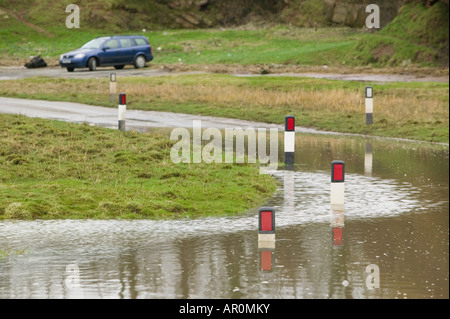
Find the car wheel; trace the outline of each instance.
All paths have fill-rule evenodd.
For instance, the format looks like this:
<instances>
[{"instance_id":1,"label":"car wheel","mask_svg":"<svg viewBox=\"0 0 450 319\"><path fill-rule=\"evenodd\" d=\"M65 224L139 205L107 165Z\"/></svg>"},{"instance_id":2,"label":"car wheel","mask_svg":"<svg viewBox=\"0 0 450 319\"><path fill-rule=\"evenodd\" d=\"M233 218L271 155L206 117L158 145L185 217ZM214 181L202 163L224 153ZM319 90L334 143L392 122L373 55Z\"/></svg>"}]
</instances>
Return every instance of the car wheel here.
<instances>
[{"instance_id":1,"label":"car wheel","mask_svg":"<svg viewBox=\"0 0 450 319\"><path fill-rule=\"evenodd\" d=\"M141 55L137 57L135 61L135 68L144 68L146 63L145 57Z\"/></svg>"},{"instance_id":2,"label":"car wheel","mask_svg":"<svg viewBox=\"0 0 450 319\"><path fill-rule=\"evenodd\" d=\"M67 70L69 72L74 72L74 68L72 67L68 67Z\"/></svg>"},{"instance_id":3,"label":"car wheel","mask_svg":"<svg viewBox=\"0 0 450 319\"><path fill-rule=\"evenodd\" d=\"M93 57L88 60L88 66L90 71L95 71L97 67L97 60Z\"/></svg>"},{"instance_id":4,"label":"car wheel","mask_svg":"<svg viewBox=\"0 0 450 319\"><path fill-rule=\"evenodd\" d=\"M124 65L117 65L119 66L114 66L115 69L120 70L124 68Z\"/></svg>"}]
</instances>

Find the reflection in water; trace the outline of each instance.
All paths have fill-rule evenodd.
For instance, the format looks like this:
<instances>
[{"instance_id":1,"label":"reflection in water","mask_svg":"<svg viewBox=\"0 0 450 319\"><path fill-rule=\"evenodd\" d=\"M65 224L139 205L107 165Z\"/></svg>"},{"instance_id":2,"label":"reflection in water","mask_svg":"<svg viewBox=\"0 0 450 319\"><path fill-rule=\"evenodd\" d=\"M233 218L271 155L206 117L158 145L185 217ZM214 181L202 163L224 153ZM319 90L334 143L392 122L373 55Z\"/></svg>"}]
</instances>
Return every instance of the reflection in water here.
<instances>
[{"instance_id":1,"label":"reflection in water","mask_svg":"<svg viewBox=\"0 0 450 319\"><path fill-rule=\"evenodd\" d=\"M344 209L340 210L336 208L332 210L332 221L331 226L332 230L333 246L342 246L344 242L344 236L343 238L345 223L345 216Z\"/></svg>"},{"instance_id":2,"label":"reflection in water","mask_svg":"<svg viewBox=\"0 0 450 319\"><path fill-rule=\"evenodd\" d=\"M275 250L274 248L261 248L261 245L257 246L259 247L260 271L265 272L272 272L273 268L273 258Z\"/></svg>"},{"instance_id":3,"label":"reflection in water","mask_svg":"<svg viewBox=\"0 0 450 319\"><path fill-rule=\"evenodd\" d=\"M373 147L371 143L366 143L365 153L364 170L365 174L370 176L372 175L373 167Z\"/></svg>"},{"instance_id":4,"label":"reflection in water","mask_svg":"<svg viewBox=\"0 0 450 319\"><path fill-rule=\"evenodd\" d=\"M448 208L448 149L425 145L372 141L376 156L374 169L368 175L365 166L366 140L362 139L297 135L296 171L277 171L273 175L281 181L280 189L266 205L276 209L277 227L276 250L259 246L257 210L233 217L167 221L0 221L0 249L9 253L0 258L0 298L371 298L448 298ZM330 211L330 180L329 163L336 158L344 160L347 166L345 211ZM366 269L371 264L380 268L380 289L368 289ZM330 244L330 224L332 237Z\"/></svg>"}]
</instances>

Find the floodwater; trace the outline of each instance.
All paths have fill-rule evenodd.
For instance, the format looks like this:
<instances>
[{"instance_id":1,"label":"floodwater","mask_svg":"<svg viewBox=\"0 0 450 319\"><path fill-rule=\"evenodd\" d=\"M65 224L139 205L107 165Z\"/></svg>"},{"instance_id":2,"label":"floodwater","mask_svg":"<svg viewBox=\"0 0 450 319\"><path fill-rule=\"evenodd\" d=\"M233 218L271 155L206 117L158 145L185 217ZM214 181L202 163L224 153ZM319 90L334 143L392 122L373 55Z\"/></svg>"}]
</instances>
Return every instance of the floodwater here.
<instances>
[{"instance_id":1,"label":"floodwater","mask_svg":"<svg viewBox=\"0 0 450 319\"><path fill-rule=\"evenodd\" d=\"M280 182L279 190L265 205L276 209L276 244L272 247L258 242L257 209L237 216L194 220L156 221L0 221L0 294L0 298L241 298L293 299L308 298L364 299L369 298L449 298L449 146L348 137L296 134L296 164L294 170L279 170L272 173ZM345 209L333 212L330 207L330 176L331 162L338 159L346 162Z\"/></svg>"}]
</instances>

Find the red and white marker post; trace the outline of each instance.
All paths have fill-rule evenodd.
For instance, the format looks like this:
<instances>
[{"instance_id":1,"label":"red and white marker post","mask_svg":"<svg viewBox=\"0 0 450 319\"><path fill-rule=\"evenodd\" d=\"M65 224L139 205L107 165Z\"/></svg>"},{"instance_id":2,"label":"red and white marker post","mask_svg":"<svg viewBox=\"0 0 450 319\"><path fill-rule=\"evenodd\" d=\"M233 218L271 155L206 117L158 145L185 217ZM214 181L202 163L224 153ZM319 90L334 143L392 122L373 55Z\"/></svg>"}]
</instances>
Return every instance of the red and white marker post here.
<instances>
[{"instance_id":1,"label":"red and white marker post","mask_svg":"<svg viewBox=\"0 0 450 319\"><path fill-rule=\"evenodd\" d=\"M342 161L333 161L332 164L331 190L330 196L331 202L331 206L333 210L344 210L345 196L345 163Z\"/></svg>"},{"instance_id":2,"label":"red and white marker post","mask_svg":"<svg viewBox=\"0 0 450 319\"><path fill-rule=\"evenodd\" d=\"M258 242L261 243L260 248L274 248L275 238L275 208L264 207L259 209L259 227Z\"/></svg>"},{"instance_id":3,"label":"red and white marker post","mask_svg":"<svg viewBox=\"0 0 450 319\"><path fill-rule=\"evenodd\" d=\"M123 93L119 95L118 117L118 127L120 131L125 131L126 115L126 94Z\"/></svg>"},{"instance_id":4,"label":"red and white marker post","mask_svg":"<svg viewBox=\"0 0 450 319\"><path fill-rule=\"evenodd\" d=\"M295 117L293 116L286 116L285 119L285 135L284 139L285 157L285 163L287 166L291 166L294 164L295 160Z\"/></svg>"}]
</instances>

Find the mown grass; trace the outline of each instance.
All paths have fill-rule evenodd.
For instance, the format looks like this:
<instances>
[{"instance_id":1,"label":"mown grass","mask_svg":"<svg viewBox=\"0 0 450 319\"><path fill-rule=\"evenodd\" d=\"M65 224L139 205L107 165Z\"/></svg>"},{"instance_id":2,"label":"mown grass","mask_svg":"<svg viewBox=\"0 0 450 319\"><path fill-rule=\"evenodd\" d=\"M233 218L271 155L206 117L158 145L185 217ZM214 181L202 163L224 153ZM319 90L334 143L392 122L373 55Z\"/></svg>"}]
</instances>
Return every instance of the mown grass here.
<instances>
[{"instance_id":1,"label":"mown grass","mask_svg":"<svg viewBox=\"0 0 450 319\"><path fill-rule=\"evenodd\" d=\"M128 108L134 109L164 111L235 118L272 123L283 123L285 114L295 115L299 126L311 127L331 131L413 139L449 143L449 86L444 83L372 83L375 90L375 124L371 126L365 125L365 113L364 90L369 83L290 77L239 77L214 74L135 78L118 78L119 91L128 93ZM109 101L109 84L107 79L97 80L32 78L28 79L0 82L0 96L69 101L112 107L118 107Z\"/></svg>"},{"instance_id":2,"label":"mown grass","mask_svg":"<svg viewBox=\"0 0 450 319\"><path fill-rule=\"evenodd\" d=\"M80 125L1 114L0 119L0 219L126 219L195 218L205 216L215 216L241 213L262 204L275 191L277 182L268 175L259 175L259 166L243 164L238 165L174 164L170 159L170 149L174 142L162 133L121 132L87 125Z\"/></svg>"}]
</instances>

